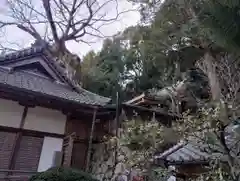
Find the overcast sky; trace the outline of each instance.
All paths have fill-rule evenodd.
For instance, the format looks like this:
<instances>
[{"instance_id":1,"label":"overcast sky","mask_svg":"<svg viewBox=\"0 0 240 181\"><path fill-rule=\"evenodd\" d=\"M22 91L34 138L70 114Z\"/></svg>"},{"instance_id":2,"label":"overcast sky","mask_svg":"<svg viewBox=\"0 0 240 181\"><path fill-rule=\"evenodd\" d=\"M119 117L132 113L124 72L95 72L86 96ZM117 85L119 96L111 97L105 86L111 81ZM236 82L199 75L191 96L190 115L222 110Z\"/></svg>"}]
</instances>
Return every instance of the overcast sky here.
<instances>
[{"instance_id":1,"label":"overcast sky","mask_svg":"<svg viewBox=\"0 0 240 181\"><path fill-rule=\"evenodd\" d=\"M124 14L120 16L118 21L115 22L105 26L101 28L101 31L104 35L109 36L113 35L120 31L124 30L125 28L130 26L135 25L139 22L140 18L140 14L136 11L132 11L130 12L124 13ZM0 38L0 42L2 43L3 42L9 46L9 45L13 47L15 45L11 43L16 43L20 45L22 47L26 47L30 45L33 41L32 37L16 28L12 27L10 28L9 28L4 32L4 36ZM97 43L91 43L91 45L90 46L86 44L81 43L69 42L67 44L68 48L73 52L78 54L82 56L92 49L96 51L100 49L102 44L103 39L93 40ZM128 10L133 9L133 7L131 3L127 2L127 0L119 0L119 12ZM0 0L0 9L1 13L6 11L7 10L5 5L4 4L4 0ZM106 11L110 11L108 16L111 16L112 11L114 11L114 9L110 8ZM85 40L88 40L89 37L85 37ZM0 14L0 19L2 18L3 19Z\"/></svg>"}]
</instances>

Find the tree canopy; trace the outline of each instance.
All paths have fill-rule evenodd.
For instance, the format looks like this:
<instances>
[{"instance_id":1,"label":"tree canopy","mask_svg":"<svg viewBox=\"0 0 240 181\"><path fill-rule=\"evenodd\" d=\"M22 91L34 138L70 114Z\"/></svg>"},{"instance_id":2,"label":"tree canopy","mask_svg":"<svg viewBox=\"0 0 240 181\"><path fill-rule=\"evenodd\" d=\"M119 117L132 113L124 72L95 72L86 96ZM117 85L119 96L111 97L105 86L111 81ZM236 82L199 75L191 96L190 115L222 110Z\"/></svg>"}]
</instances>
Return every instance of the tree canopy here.
<instances>
[{"instance_id":1,"label":"tree canopy","mask_svg":"<svg viewBox=\"0 0 240 181\"><path fill-rule=\"evenodd\" d=\"M111 85L115 88L117 83L118 88L113 91L120 91L123 99L127 99L152 88L160 89L164 87L173 85L182 80L194 97L198 107L197 111L186 114L182 112L184 119L172 127L170 132L178 134L180 138L190 141L189 138L200 134L204 144L209 144L222 147L218 151L222 156L220 160L215 160L215 166L211 169L208 175L202 175L207 180L238 180L240 176L239 167L239 158L229 147L225 136L226 130L239 116L239 92L240 88L239 75L239 19L239 1L235 0L226 1L206 0L193 1L175 0L167 0L163 1L132 1L141 4L142 24L127 29L111 39L111 51L109 51L109 47L103 46L100 52L96 52L96 63L94 67L95 73L98 72L98 78L103 74L105 78L116 76L116 79L105 79L105 81L97 81L105 90L109 90L106 84ZM162 127L155 123L142 123L132 124L132 121L128 126L124 140L124 144L129 144L129 148L136 147L134 161L143 166L146 160L135 161L135 158L145 154L148 158L152 156L154 152L158 151L158 145L167 140L164 135ZM89 72L90 82L95 80L93 74ZM111 59L105 58L106 61L100 61L104 53L104 57L115 57ZM209 86L208 98L203 90ZM94 91L101 94L98 88L94 88ZM114 94L107 93L114 99ZM115 42L121 40L117 47ZM113 53L116 47L118 53ZM239 140L239 135L233 139ZM83 64L89 60L85 58ZM109 67L114 64L115 69ZM223 158L228 161L222 161Z\"/></svg>"}]
</instances>

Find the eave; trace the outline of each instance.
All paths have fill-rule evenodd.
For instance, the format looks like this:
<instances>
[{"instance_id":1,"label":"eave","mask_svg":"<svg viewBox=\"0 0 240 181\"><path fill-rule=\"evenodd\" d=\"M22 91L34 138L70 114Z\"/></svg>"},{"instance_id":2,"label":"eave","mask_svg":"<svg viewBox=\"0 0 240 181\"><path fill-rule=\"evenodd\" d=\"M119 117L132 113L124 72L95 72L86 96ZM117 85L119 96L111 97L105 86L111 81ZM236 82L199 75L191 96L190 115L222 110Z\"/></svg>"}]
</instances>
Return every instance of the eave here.
<instances>
[{"instance_id":1,"label":"eave","mask_svg":"<svg viewBox=\"0 0 240 181\"><path fill-rule=\"evenodd\" d=\"M130 100L125 102L124 104L138 106L144 106L157 105L161 104L161 100L158 99L148 95L144 93L142 93L142 94Z\"/></svg>"},{"instance_id":2,"label":"eave","mask_svg":"<svg viewBox=\"0 0 240 181\"><path fill-rule=\"evenodd\" d=\"M106 117L115 115L115 109L111 108L106 108L102 106L85 104L72 101L65 99L60 99L62 98L52 96L37 92L27 90L5 84L0 84L0 97L2 98L11 100L16 101L23 105L31 107L39 106L58 110L62 111L64 114L69 115L73 115L77 116L77 117L81 115L92 116L94 108L95 109L99 110L97 112L98 117Z\"/></svg>"},{"instance_id":3,"label":"eave","mask_svg":"<svg viewBox=\"0 0 240 181\"><path fill-rule=\"evenodd\" d=\"M141 116L139 117L146 116L150 119L148 119L149 122L154 115L155 117L155 119L159 122L168 127L171 127L173 119L174 120L180 119L182 118L181 115L173 114L175 113L170 113L160 109L146 108L146 107L134 105L123 103L122 106L125 111L127 115L127 117L131 117L130 115L131 113L134 118L134 113L137 112L137 115Z\"/></svg>"}]
</instances>

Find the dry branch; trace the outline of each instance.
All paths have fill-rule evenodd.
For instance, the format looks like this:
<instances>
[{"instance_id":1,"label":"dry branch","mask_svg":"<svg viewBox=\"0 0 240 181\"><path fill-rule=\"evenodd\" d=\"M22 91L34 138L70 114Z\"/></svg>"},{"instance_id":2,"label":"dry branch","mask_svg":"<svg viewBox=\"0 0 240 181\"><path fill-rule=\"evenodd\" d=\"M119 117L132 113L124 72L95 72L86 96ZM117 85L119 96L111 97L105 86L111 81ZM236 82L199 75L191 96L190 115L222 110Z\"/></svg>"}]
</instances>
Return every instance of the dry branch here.
<instances>
[{"instance_id":1,"label":"dry branch","mask_svg":"<svg viewBox=\"0 0 240 181\"><path fill-rule=\"evenodd\" d=\"M31 35L34 39L46 41L51 40L56 46L61 48L66 49L65 44L67 41L71 41L84 42L83 37L87 35L100 38L104 38L105 37L101 30L102 26L104 26L118 20L121 15L128 12L132 11L136 11L136 9L126 10L119 13L118 0L48 0L42 0L38 1L30 0L7 0L8 13L4 15L6 18L0 22L0 29L6 28L10 26L14 26L18 28L22 31L26 32ZM107 12L109 7L111 7L111 9L116 8L115 14L109 17ZM44 27L44 31L41 29Z\"/></svg>"}]
</instances>

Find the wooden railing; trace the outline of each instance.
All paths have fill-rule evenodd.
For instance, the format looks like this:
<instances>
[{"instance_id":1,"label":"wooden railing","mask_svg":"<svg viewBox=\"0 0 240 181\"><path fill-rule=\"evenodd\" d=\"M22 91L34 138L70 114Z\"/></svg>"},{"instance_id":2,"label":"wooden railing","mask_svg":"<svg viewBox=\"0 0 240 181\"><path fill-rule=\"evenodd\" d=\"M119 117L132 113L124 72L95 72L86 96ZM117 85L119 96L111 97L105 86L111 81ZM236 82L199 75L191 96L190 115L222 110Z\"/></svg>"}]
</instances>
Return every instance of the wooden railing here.
<instances>
[{"instance_id":1,"label":"wooden railing","mask_svg":"<svg viewBox=\"0 0 240 181\"><path fill-rule=\"evenodd\" d=\"M11 179L15 180L19 180L23 181L27 180L33 175L37 173L36 171L32 171L20 170L12 170L4 169L0 169L0 181L10 180L11 181Z\"/></svg>"}]
</instances>

